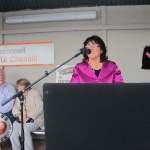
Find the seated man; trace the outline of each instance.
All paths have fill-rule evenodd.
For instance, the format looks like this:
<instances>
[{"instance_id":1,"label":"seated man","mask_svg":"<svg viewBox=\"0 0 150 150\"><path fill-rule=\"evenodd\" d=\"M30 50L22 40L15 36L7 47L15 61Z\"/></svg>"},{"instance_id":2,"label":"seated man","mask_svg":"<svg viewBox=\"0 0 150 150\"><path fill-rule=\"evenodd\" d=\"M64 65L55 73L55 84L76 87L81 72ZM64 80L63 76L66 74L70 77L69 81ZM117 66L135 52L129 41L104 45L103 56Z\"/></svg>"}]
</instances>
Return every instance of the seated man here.
<instances>
[{"instance_id":1,"label":"seated man","mask_svg":"<svg viewBox=\"0 0 150 150\"><path fill-rule=\"evenodd\" d=\"M5 77L4 73L2 69L0 69L0 113L2 113L8 117L11 121L13 123L15 119L15 118L12 114L12 109L14 104L14 100L12 100L3 106L2 107L1 103L8 99L16 93L15 88L10 84L6 82L5 81Z\"/></svg>"}]
</instances>

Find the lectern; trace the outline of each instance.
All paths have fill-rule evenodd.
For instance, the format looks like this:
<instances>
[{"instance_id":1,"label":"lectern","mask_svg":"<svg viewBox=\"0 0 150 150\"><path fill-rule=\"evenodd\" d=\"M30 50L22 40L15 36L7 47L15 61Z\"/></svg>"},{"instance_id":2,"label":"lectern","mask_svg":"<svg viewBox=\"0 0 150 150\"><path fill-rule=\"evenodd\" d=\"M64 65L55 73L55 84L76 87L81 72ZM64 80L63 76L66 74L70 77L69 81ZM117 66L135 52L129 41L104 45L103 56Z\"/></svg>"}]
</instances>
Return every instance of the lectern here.
<instances>
[{"instance_id":1,"label":"lectern","mask_svg":"<svg viewBox=\"0 0 150 150\"><path fill-rule=\"evenodd\" d=\"M112 84L70 84L66 83L62 84L58 83L46 83L43 85L44 107L45 130L46 144L46 149L49 150L150 150L150 83L134 83Z\"/></svg>"}]
</instances>

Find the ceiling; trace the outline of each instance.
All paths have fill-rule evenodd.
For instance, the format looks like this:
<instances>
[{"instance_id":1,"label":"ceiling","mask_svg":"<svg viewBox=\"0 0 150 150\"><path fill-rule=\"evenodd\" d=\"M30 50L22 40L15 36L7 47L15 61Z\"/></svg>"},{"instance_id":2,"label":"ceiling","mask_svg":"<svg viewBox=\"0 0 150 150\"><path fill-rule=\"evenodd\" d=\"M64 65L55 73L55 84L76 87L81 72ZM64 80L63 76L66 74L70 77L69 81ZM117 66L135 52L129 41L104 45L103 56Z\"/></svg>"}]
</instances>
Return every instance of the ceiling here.
<instances>
[{"instance_id":1,"label":"ceiling","mask_svg":"<svg viewBox=\"0 0 150 150\"><path fill-rule=\"evenodd\" d=\"M3 12L16 11L29 9L33 10L42 9L54 9L67 8L84 7L102 6L110 6L127 5L150 5L150 0L0 0L0 12Z\"/></svg>"}]
</instances>

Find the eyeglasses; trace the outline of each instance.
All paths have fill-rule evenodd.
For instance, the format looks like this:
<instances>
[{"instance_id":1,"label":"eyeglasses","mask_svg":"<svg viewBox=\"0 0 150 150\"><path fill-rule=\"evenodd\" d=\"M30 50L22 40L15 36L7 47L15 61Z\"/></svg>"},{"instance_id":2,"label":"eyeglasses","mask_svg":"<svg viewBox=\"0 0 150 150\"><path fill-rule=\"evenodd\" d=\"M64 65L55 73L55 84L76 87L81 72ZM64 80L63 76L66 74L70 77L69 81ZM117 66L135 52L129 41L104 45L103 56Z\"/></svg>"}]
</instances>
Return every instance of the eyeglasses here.
<instances>
[{"instance_id":1,"label":"eyeglasses","mask_svg":"<svg viewBox=\"0 0 150 150\"><path fill-rule=\"evenodd\" d=\"M87 49L96 48L100 46L97 44L94 45L90 46L88 45L84 47Z\"/></svg>"}]
</instances>

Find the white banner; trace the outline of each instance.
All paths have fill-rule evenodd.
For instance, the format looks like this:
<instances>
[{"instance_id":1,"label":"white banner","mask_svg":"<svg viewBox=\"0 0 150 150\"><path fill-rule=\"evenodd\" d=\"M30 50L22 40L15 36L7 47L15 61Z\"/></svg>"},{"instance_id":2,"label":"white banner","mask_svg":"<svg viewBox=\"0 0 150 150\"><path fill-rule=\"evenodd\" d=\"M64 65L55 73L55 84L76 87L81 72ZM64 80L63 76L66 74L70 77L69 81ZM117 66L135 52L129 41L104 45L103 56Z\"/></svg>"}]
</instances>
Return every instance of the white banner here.
<instances>
[{"instance_id":1,"label":"white banner","mask_svg":"<svg viewBox=\"0 0 150 150\"><path fill-rule=\"evenodd\" d=\"M8 44L1 44L0 47L0 66L28 66L33 65L31 66L46 65L53 65L54 63L54 43L52 42L34 42L30 43L26 43Z\"/></svg>"},{"instance_id":2,"label":"white banner","mask_svg":"<svg viewBox=\"0 0 150 150\"><path fill-rule=\"evenodd\" d=\"M70 81L71 79L74 66L75 65L65 65L56 70L56 83L70 83Z\"/></svg>"}]
</instances>

